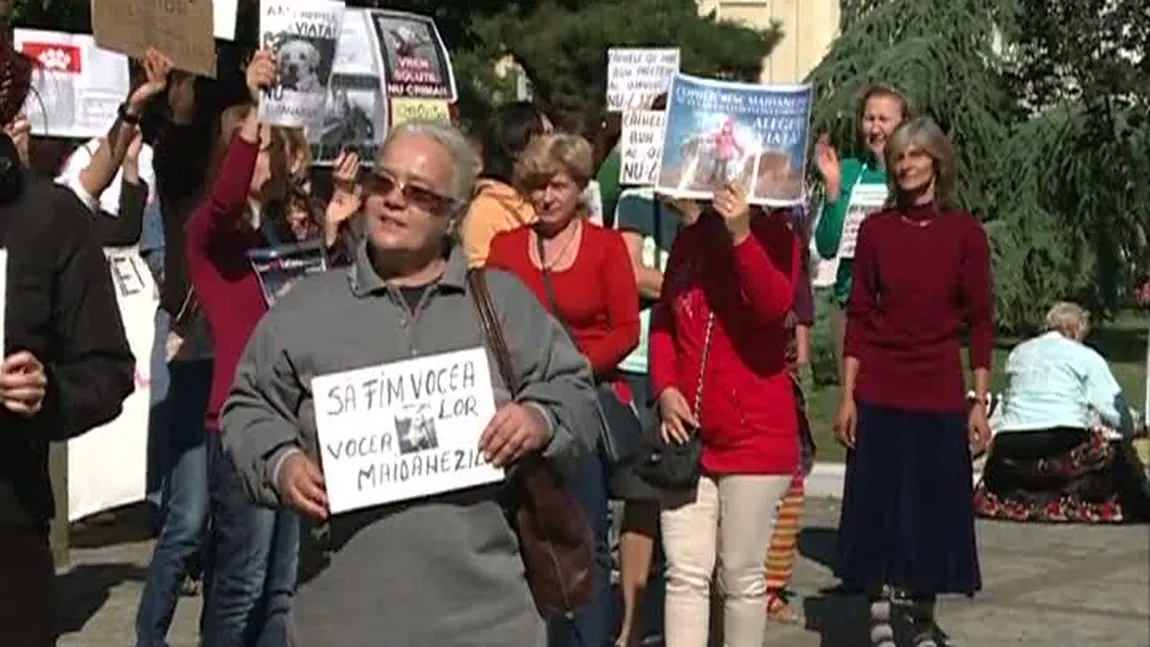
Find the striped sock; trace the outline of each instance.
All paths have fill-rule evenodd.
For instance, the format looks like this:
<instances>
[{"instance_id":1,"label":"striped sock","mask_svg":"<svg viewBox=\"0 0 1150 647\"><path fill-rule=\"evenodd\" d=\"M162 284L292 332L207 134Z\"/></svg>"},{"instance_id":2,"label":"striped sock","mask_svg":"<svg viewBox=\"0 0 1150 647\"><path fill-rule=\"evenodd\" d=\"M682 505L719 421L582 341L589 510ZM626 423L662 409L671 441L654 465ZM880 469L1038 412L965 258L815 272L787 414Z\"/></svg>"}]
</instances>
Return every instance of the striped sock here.
<instances>
[{"instance_id":1,"label":"striped sock","mask_svg":"<svg viewBox=\"0 0 1150 647\"><path fill-rule=\"evenodd\" d=\"M882 597L876 597L871 599L869 610L869 623L870 629L869 634L871 647L895 647L893 627L891 623L892 611L891 601Z\"/></svg>"},{"instance_id":2,"label":"striped sock","mask_svg":"<svg viewBox=\"0 0 1150 647\"><path fill-rule=\"evenodd\" d=\"M792 480L790 489L779 502L776 523L769 547L766 563L767 588L771 591L785 591L789 586L792 578L797 552L797 540L801 525L803 506L805 499L805 482L802 474L796 474Z\"/></svg>"}]
</instances>

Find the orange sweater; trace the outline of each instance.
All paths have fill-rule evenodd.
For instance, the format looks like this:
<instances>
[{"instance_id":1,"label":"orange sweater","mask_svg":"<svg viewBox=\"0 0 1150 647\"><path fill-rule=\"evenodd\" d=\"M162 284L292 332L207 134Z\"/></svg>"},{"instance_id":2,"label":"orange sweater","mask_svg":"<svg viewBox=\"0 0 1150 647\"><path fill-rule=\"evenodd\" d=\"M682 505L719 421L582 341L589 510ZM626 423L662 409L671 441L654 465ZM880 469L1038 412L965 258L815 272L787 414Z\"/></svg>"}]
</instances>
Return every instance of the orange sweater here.
<instances>
[{"instance_id":1,"label":"orange sweater","mask_svg":"<svg viewBox=\"0 0 1150 647\"><path fill-rule=\"evenodd\" d=\"M483 179L477 184L476 193L463 220L461 232L463 247L470 267L482 267L486 262L490 250L491 242L497 234L515 229L521 226L535 223L536 217L532 205L524 199L518 191L505 183L490 179Z\"/></svg>"}]
</instances>

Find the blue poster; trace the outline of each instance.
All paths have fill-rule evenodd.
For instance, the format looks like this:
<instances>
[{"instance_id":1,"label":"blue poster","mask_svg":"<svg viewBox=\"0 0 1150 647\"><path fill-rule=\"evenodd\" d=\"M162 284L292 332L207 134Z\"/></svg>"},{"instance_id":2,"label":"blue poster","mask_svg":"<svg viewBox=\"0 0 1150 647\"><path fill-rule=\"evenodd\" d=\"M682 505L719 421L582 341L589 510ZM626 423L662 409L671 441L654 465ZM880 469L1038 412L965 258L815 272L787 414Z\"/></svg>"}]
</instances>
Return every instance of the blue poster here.
<instances>
[{"instance_id":1,"label":"blue poster","mask_svg":"<svg viewBox=\"0 0 1150 647\"><path fill-rule=\"evenodd\" d=\"M711 199L715 190L729 183L741 184L749 194L751 203L773 206L788 206L801 203L804 198L803 182L813 93L811 85L759 85L703 79L680 74L673 78L669 92L668 113L656 190L673 196L698 199Z\"/></svg>"}]
</instances>

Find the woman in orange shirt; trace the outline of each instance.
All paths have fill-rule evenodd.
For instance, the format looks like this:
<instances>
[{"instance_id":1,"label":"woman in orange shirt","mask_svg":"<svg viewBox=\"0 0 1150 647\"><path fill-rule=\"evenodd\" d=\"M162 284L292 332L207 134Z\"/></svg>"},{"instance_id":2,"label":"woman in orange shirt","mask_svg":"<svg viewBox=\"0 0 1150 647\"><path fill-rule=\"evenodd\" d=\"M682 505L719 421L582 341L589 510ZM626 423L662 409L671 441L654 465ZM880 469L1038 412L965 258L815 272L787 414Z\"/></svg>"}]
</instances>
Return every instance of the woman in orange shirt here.
<instances>
[{"instance_id":1,"label":"woman in orange shirt","mask_svg":"<svg viewBox=\"0 0 1150 647\"><path fill-rule=\"evenodd\" d=\"M492 240L497 234L534 223L537 218L531 204L513 186L512 176L516 162L531 140L537 136L551 131L552 124L537 106L526 102L514 102L500 107L486 124L481 139L482 161L482 174L461 226L461 238L470 267L482 267L486 262Z\"/></svg>"}]
</instances>

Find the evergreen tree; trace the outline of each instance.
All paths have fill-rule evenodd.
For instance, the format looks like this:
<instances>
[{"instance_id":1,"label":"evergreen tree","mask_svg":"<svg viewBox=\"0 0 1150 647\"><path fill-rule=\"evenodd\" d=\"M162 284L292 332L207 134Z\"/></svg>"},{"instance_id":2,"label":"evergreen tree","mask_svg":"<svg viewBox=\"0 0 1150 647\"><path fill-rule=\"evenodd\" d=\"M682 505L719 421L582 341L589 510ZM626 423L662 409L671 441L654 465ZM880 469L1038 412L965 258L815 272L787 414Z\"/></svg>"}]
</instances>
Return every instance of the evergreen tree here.
<instances>
[{"instance_id":1,"label":"evergreen tree","mask_svg":"<svg viewBox=\"0 0 1150 647\"><path fill-rule=\"evenodd\" d=\"M1000 281L1000 308L1005 322L1017 328L1033 328L1052 299L1077 298L1104 318L1127 303L1136 276L1147 270L1146 233L1150 224L1150 130L1150 58L1145 57L1150 40L1150 14L1143 0L1022 0L1018 32L1010 50L1010 77L1021 102L1033 112L1031 120L1013 133L998 166L998 272L1017 272L1024 267L1028 280Z\"/></svg>"},{"instance_id":2,"label":"evergreen tree","mask_svg":"<svg viewBox=\"0 0 1150 647\"><path fill-rule=\"evenodd\" d=\"M1017 113L995 44L1008 1L964 0L843 0L842 33L808 79L815 84L818 95L813 118L814 132L829 132L843 155L859 155L864 151L858 134L857 103L861 91L872 82L892 85L908 96L915 114L931 115L954 140L959 158L959 198L963 205L984 219L988 216L992 202L989 185L992 175L987 161L997 159L997 151Z\"/></svg>"},{"instance_id":3,"label":"evergreen tree","mask_svg":"<svg viewBox=\"0 0 1150 647\"><path fill-rule=\"evenodd\" d=\"M594 117L602 113L605 103L608 48L620 46L643 47L678 46L682 51L682 69L687 73L757 82L764 58L782 36L777 28L761 31L718 20L713 16L699 16L695 0L601 0L558 2L551 0L539 4L527 11L501 13L486 21L481 27L485 42L493 53L511 55L528 74L537 101L555 114Z\"/></svg>"},{"instance_id":4,"label":"evergreen tree","mask_svg":"<svg viewBox=\"0 0 1150 647\"><path fill-rule=\"evenodd\" d=\"M810 78L819 88L814 128L831 132L846 154L859 152L855 106L860 89L871 82L891 83L908 94L916 113L932 115L952 136L960 156L960 197L964 205L985 221L994 250L999 322L1022 333L1034 329L1053 300L1077 298L1103 318L1122 305L1134 275L1147 270L1146 234L1150 225L1150 121L1150 57L1145 56L1150 39L1150 16L1144 0L844 0L841 36Z\"/></svg>"}]
</instances>

